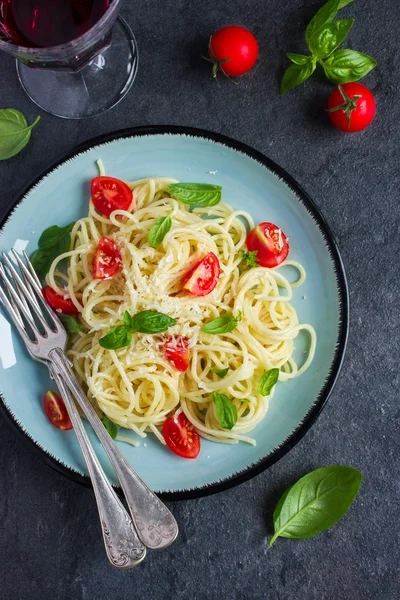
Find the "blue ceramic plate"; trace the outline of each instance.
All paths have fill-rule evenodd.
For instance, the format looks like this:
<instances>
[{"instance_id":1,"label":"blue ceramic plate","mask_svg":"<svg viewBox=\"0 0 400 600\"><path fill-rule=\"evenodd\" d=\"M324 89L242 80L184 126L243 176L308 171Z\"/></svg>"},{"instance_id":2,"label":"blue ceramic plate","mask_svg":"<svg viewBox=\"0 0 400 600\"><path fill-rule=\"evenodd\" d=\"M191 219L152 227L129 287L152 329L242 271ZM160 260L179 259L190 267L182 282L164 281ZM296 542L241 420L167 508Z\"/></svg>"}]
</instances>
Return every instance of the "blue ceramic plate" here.
<instances>
[{"instance_id":1,"label":"blue ceramic plate","mask_svg":"<svg viewBox=\"0 0 400 600\"><path fill-rule=\"evenodd\" d=\"M265 420L251 433L257 441L256 447L244 444L223 445L203 440L201 453L195 461L184 460L171 453L150 436L139 449L120 442L121 450L137 471L152 488L170 498L188 498L213 493L248 479L271 465L293 447L315 420L329 396L339 372L345 349L348 325L348 304L346 280L339 252L325 221L309 197L287 173L260 153L229 138L200 130L174 127L149 127L122 131L98 138L82 146L52 167L29 187L3 225L0 237L0 249L8 251L18 239L29 240L28 253L36 249L39 234L50 225L68 223L87 214L90 179L97 175L96 160L102 158L108 174L128 180L154 176L168 176L183 181L207 182L222 185L224 199L236 208L245 208L257 222L270 221L280 225L290 240L292 258L300 261L307 270L307 283L295 290L293 302L301 321L311 323L315 328L319 339L315 360L307 372L293 381L278 386ZM73 432L62 433L50 424L42 409L43 393L54 386L45 368L29 358L17 334L12 332L17 363L9 369L0 368L0 387L3 397L3 412L31 445L57 470L79 481L89 483L86 468ZM112 483L117 484L115 475L95 435L88 426L90 438ZM299 359L306 348L307 338L297 340L296 350Z\"/></svg>"}]
</instances>

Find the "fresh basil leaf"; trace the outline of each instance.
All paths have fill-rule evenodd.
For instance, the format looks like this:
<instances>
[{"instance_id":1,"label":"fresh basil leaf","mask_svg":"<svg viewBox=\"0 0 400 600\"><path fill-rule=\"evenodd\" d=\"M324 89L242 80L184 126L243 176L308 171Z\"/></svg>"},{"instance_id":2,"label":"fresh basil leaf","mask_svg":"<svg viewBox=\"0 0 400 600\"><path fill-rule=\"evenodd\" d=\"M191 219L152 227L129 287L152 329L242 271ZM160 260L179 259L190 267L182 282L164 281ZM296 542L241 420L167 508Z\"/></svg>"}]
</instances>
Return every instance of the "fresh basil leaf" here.
<instances>
[{"instance_id":1,"label":"fresh basil leaf","mask_svg":"<svg viewBox=\"0 0 400 600\"><path fill-rule=\"evenodd\" d=\"M311 76L314 71L316 67L316 61L314 57L309 57L308 62L302 65L293 64L289 66L287 70L286 70L282 79L280 91L281 95L285 94L289 90L299 85L305 81Z\"/></svg>"},{"instance_id":2,"label":"fresh basil leaf","mask_svg":"<svg viewBox=\"0 0 400 600\"><path fill-rule=\"evenodd\" d=\"M174 198L184 203L192 205L215 206L221 201L222 193L221 195L222 187L217 185L197 183L177 183L168 185L168 190Z\"/></svg>"},{"instance_id":3,"label":"fresh basil leaf","mask_svg":"<svg viewBox=\"0 0 400 600\"><path fill-rule=\"evenodd\" d=\"M68 239L68 246L69 244L69 235L75 223L73 222L68 225L64 227L60 227L56 225L54 225L44 230L39 239L38 244L38 249L46 249L54 247L60 243L66 243L62 240Z\"/></svg>"},{"instance_id":4,"label":"fresh basil leaf","mask_svg":"<svg viewBox=\"0 0 400 600\"><path fill-rule=\"evenodd\" d=\"M134 323L133 318L128 311L125 311L124 313L123 320L126 327L131 331L135 331L135 327Z\"/></svg>"},{"instance_id":5,"label":"fresh basil leaf","mask_svg":"<svg viewBox=\"0 0 400 600\"><path fill-rule=\"evenodd\" d=\"M294 63L298 65L302 65L308 63L310 57L307 55L298 54L292 53L286 53L288 58Z\"/></svg>"},{"instance_id":6,"label":"fresh basil leaf","mask_svg":"<svg viewBox=\"0 0 400 600\"><path fill-rule=\"evenodd\" d=\"M217 416L220 423L223 428L231 430L237 422L237 410L235 406L231 401L226 395L215 392L213 394L213 400L216 407Z\"/></svg>"},{"instance_id":7,"label":"fresh basil leaf","mask_svg":"<svg viewBox=\"0 0 400 600\"><path fill-rule=\"evenodd\" d=\"M28 143L30 139L32 130L40 119L39 115L36 119L29 127L26 120L26 119L20 111L9 108L9 109L0 109L0 160L6 160L18 154Z\"/></svg>"},{"instance_id":8,"label":"fresh basil leaf","mask_svg":"<svg viewBox=\"0 0 400 600\"><path fill-rule=\"evenodd\" d=\"M341 50L338 50L327 59L323 64L324 71L328 79L337 85L349 82L357 81L363 77L375 67L377 63L372 57L349 49L345 49Z\"/></svg>"},{"instance_id":9,"label":"fresh basil leaf","mask_svg":"<svg viewBox=\"0 0 400 600\"><path fill-rule=\"evenodd\" d=\"M336 15L338 11L341 0L328 0L317 12L313 17L307 27L306 32L306 41L311 50L311 45L312 39L318 30L320 30L322 27L331 22Z\"/></svg>"},{"instance_id":10,"label":"fresh basil leaf","mask_svg":"<svg viewBox=\"0 0 400 600\"><path fill-rule=\"evenodd\" d=\"M270 541L270 547L279 536L287 538L298 539L307 538L318 534L331 527L340 520L350 507L358 493L362 478L361 472L348 466L336 465L318 469L306 475L285 492L274 512L274 534Z\"/></svg>"},{"instance_id":11,"label":"fresh basil leaf","mask_svg":"<svg viewBox=\"0 0 400 600\"><path fill-rule=\"evenodd\" d=\"M258 263L257 256L258 252L256 249L255 251L247 252L244 250L242 248L239 252L242 259L248 267L255 267L259 266Z\"/></svg>"},{"instance_id":12,"label":"fresh basil leaf","mask_svg":"<svg viewBox=\"0 0 400 600\"><path fill-rule=\"evenodd\" d=\"M176 324L176 321L167 315L153 310L146 310L140 312L133 316L131 323L129 327L131 331L137 331L141 333L152 334L161 333L165 331Z\"/></svg>"},{"instance_id":13,"label":"fresh basil leaf","mask_svg":"<svg viewBox=\"0 0 400 600\"><path fill-rule=\"evenodd\" d=\"M222 379L223 378L227 375L230 369L231 368L227 367L223 369L218 369L213 367L212 366L210 370L214 373L217 374L218 377Z\"/></svg>"},{"instance_id":14,"label":"fresh basil leaf","mask_svg":"<svg viewBox=\"0 0 400 600\"><path fill-rule=\"evenodd\" d=\"M79 332L83 330L82 329L80 323L73 316L66 314L58 314L58 316L62 323L67 333L71 335Z\"/></svg>"},{"instance_id":15,"label":"fresh basil leaf","mask_svg":"<svg viewBox=\"0 0 400 600\"><path fill-rule=\"evenodd\" d=\"M171 213L165 217L157 218L155 225L150 229L148 236L148 241L151 246L155 248L161 245L164 238L171 228L172 224Z\"/></svg>"},{"instance_id":16,"label":"fresh basil leaf","mask_svg":"<svg viewBox=\"0 0 400 600\"><path fill-rule=\"evenodd\" d=\"M30 261L39 279L43 280L48 272L51 265L52 259L51 261L51 256L48 251L39 249L32 253L30 257Z\"/></svg>"},{"instance_id":17,"label":"fresh basil leaf","mask_svg":"<svg viewBox=\"0 0 400 600\"><path fill-rule=\"evenodd\" d=\"M342 9L343 8L349 4L355 1L353 0L340 0L338 9Z\"/></svg>"},{"instance_id":18,"label":"fresh basil leaf","mask_svg":"<svg viewBox=\"0 0 400 600\"><path fill-rule=\"evenodd\" d=\"M309 45L311 52L319 58L325 58L332 54L333 51L343 42L352 26L354 22L354 19L346 19L333 22L326 25L316 32L311 40Z\"/></svg>"},{"instance_id":19,"label":"fresh basil leaf","mask_svg":"<svg viewBox=\"0 0 400 600\"><path fill-rule=\"evenodd\" d=\"M106 349L113 350L119 349L130 345L132 341L132 336L130 332L125 325L120 325L122 326L117 326L111 329L107 335L99 339L100 346Z\"/></svg>"},{"instance_id":20,"label":"fresh basil leaf","mask_svg":"<svg viewBox=\"0 0 400 600\"><path fill-rule=\"evenodd\" d=\"M203 332L214 335L227 333L235 329L237 325L241 319L241 312L236 319L232 314L224 314L209 322L202 327L201 330Z\"/></svg>"},{"instance_id":21,"label":"fresh basil leaf","mask_svg":"<svg viewBox=\"0 0 400 600\"><path fill-rule=\"evenodd\" d=\"M272 389L277 382L279 378L279 374L280 370L276 367L265 372L261 378L258 385L258 392L263 396L267 396L271 394Z\"/></svg>"},{"instance_id":22,"label":"fresh basil leaf","mask_svg":"<svg viewBox=\"0 0 400 600\"><path fill-rule=\"evenodd\" d=\"M108 417L104 414L101 419L102 422L107 431L112 439L116 439L118 432L118 426Z\"/></svg>"}]
</instances>

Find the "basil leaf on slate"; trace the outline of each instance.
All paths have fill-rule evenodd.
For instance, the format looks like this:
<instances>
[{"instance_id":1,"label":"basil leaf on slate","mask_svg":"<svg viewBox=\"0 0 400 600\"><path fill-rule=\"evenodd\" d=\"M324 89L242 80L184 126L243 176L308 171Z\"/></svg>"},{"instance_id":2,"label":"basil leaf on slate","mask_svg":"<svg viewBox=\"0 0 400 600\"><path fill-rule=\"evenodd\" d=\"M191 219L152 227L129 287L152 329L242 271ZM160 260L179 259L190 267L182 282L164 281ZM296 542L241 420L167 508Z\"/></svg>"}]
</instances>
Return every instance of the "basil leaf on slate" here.
<instances>
[{"instance_id":1,"label":"basil leaf on slate","mask_svg":"<svg viewBox=\"0 0 400 600\"><path fill-rule=\"evenodd\" d=\"M163 332L176 324L176 320L160 312L152 310L144 310L133 316L128 327L132 331L137 331L141 333L154 334Z\"/></svg>"},{"instance_id":2,"label":"basil leaf on slate","mask_svg":"<svg viewBox=\"0 0 400 600\"><path fill-rule=\"evenodd\" d=\"M30 139L32 130L40 119L39 115L36 119L29 127L25 117L19 110L8 108L10 109L0 109L0 160L6 160L18 154L28 143Z\"/></svg>"},{"instance_id":3,"label":"basil leaf on slate","mask_svg":"<svg viewBox=\"0 0 400 600\"><path fill-rule=\"evenodd\" d=\"M111 329L107 335L99 339L100 346L106 349L113 350L119 349L127 346L131 344L132 338L131 334L125 325L120 325L122 326L117 326Z\"/></svg>"},{"instance_id":4,"label":"basil leaf on slate","mask_svg":"<svg viewBox=\"0 0 400 600\"><path fill-rule=\"evenodd\" d=\"M258 392L263 396L267 396L271 394L272 389L278 380L279 378L279 372L280 372L278 368L274 368L265 372L261 378L258 385Z\"/></svg>"},{"instance_id":5,"label":"basil leaf on slate","mask_svg":"<svg viewBox=\"0 0 400 600\"><path fill-rule=\"evenodd\" d=\"M297 539L307 538L318 534L331 527L340 520L350 507L358 493L362 478L361 472L348 466L336 465L321 468L311 472L303 477L283 494L274 512L274 534L270 541L270 547L278 537Z\"/></svg>"},{"instance_id":6,"label":"basil leaf on slate","mask_svg":"<svg viewBox=\"0 0 400 600\"><path fill-rule=\"evenodd\" d=\"M316 59L310 56L307 63L301 65L293 64L289 66L287 70L286 70L282 79L280 91L281 95L285 94L286 92L302 83L310 77L316 68Z\"/></svg>"},{"instance_id":7,"label":"basil leaf on slate","mask_svg":"<svg viewBox=\"0 0 400 600\"><path fill-rule=\"evenodd\" d=\"M168 185L168 190L174 198L184 203L191 205L195 205L200 204L204 206L216 206L221 200L222 195L221 193L222 187L217 185L196 183L177 183Z\"/></svg>"},{"instance_id":8,"label":"basil leaf on slate","mask_svg":"<svg viewBox=\"0 0 400 600\"><path fill-rule=\"evenodd\" d=\"M223 369L218 369L213 367L212 366L210 370L214 373L217 374L218 377L222 379L223 378L226 376L230 369L231 368L227 367Z\"/></svg>"},{"instance_id":9,"label":"basil leaf on slate","mask_svg":"<svg viewBox=\"0 0 400 600\"><path fill-rule=\"evenodd\" d=\"M70 234L75 223L74 222L64 227L52 226L44 231L40 237L38 243L39 248L30 256L31 262L39 278L44 279L49 270L54 259L58 257L59 255L69 251L71 239Z\"/></svg>"},{"instance_id":10,"label":"basil leaf on slate","mask_svg":"<svg viewBox=\"0 0 400 600\"><path fill-rule=\"evenodd\" d=\"M308 63L310 57L306 55L297 54L293 53L286 53L288 58L294 63L298 65L302 65Z\"/></svg>"},{"instance_id":11,"label":"basil leaf on slate","mask_svg":"<svg viewBox=\"0 0 400 600\"><path fill-rule=\"evenodd\" d=\"M62 323L67 333L71 335L79 332L83 330L82 329L80 323L73 316L66 314L58 314L58 316Z\"/></svg>"},{"instance_id":12,"label":"basil leaf on slate","mask_svg":"<svg viewBox=\"0 0 400 600\"><path fill-rule=\"evenodd\" d=\"M116 439L118 432L118 426L108 417L104 414L101 419L102 422L107 431L112 439Z\"/></svg>"},{"instance_id":13,"label":"basil leaf on slate","mask_svg":"<svg viewBox=\"0 0 400 600\"><path fill-rule=\"evenodd\" d=\"M155 248L161 245L164 238L171 228L172 224L171 216L172 212L165 217L157 218L155 225L150 229L148 236L148 241L151 246Z\"/></svg>"},{"instance_id":14,"label":"basil leaf on slate","mask_svg":"<svg viewBox=\"0 0 400 600\"><path fill-rule=\"evenodd\" d=\"M317 31L311 40L309 46L311 52L319 58L325 58L332 54L333 51L343 42L352 26L354 22L354 19L346 19L333 22L329 24Z\"/></svg>"},{"instance_id":15,"label":"basil leaf on slate","mask_svg":"<svg viewBox=\"0 0 400 600\"><path fill-rule=\"evenodd\" d=\"M307 27L306 32L306 41L309 47L312 42L312 38L316 33L319 30L325 25L331 22L336 15L338 11L341 0L328 0L328 2L321 7L313 17Z\"/></svg>"},{"instance_id":16,"label":"basil leaf on slate","mask_svg":"<svg viewBox=\"0 0 400 600\"><path fill-rule=\"evenodd\" d=\"M338 50L333 54L322 64L326 75L333 83L338 84L357 81L363 77L376 66L376 62L371 56L347 49Z\"/></svg>"},{"instance_id":17,"label":"basil leaf on slate","mask_svg":"<svg viewBox=\"0 0 400 600\"><path fill-rule=\"evenodd\" d=\"M227 333L235 329L237 325L241 319L241 313L240 311L237 318L230 314L224 314L209 322L204 325L201 329L201 331L212 335Z\"/></svg>"},{"instance_id":18,"label":"basil leaf on slate","mask_svg":"<svg viewBox=\"0 0 400 600\"><path fill-rule=\"evenodd\" d=\"M213 400L216 407L218 419L220 423L223 428L231 430L237 422L237 411L235 405L231 401L225 394L220 394L214 391L213 396Z\"/></svg>"}]
</instances>

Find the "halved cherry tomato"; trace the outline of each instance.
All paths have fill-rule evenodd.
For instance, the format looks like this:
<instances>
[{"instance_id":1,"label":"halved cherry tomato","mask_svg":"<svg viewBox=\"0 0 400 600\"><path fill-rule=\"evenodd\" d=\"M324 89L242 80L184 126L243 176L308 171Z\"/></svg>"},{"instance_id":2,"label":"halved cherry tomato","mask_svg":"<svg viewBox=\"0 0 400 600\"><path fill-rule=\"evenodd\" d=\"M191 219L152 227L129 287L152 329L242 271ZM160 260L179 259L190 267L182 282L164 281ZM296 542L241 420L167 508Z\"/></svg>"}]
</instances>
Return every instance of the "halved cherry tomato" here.
<instances>
[{"instance_id":1,"label":"halved cherry tomato","mask_svg":"<svg viewBox=\"0 0 400 600\"><path fill-rule=\"evenodd\" d=\"M114 210L127 210L132 203L133 197L133 193L126 183L116 178L103 176L98 176L91 181L91 199L96 209L102 214L108 217Z\"/></svg>"},{"instance_id":2,"label":"halved cherry tomato","mask_svg":"<svg viewBox=\"0 0 400 600\"><path fill-rule=\"evenodd\" d=\"M189 355L188 342L187 338L179 336L167 339L164 346L167 359L174 365L176 369L183 372L186 371L189 365Z\"/></svg>"},{"instance_id":3,"label":"halved cherry tomato","mask_svg":"<svg viewBox=\"0 0 400 600\"><path fill-rule=\"evenodd\" d=\"M184 282L182 289L196 296L203 296L207 295L213 291L217 284L220 273L220 265L218 257L214 253L210 252L191 270Z\"/></svg>"},{"instance_id":4,"label":"halved cherry tomato","mask_svg":"<svg viewBox=\"0 0 400 600\"><path fill-rule=\"evenodd\" d=\"M93 260L93 279L104 279L109 278L116 274L120 270L122 263L122 257L119 248L115 242L104 236L102 236L99 241L94 259Z\"/></svg>"},{"instance_id":5,"label":"halved cherry tomato","mask_svg":"<svg viewBox=\"0 0 400 600\"><path fill-rule=\"evenodd\" d=\"M257 251L257 261L260 266L271 268L276 267L284 261L288 255L289 251L289 245L286 237L283 231L275 225L269 222L263 222L256 226L248 235L246 241L246 245L249 251Z\"/></svg>"},{"instance_id":6,"label":"halved cherry tomato","mask_svg":"<svg viewBox=\"0 0 400 600\"><path fill-rule=\"evenodd\" d=\"M73 427L64 403L62 399L54 392L48 391L44 397L44 410L48 418L53 425L58 428L62 430L71 430Z\"/></svg>"},{"instance_id":7,"label":"halved cherry tomato","mask_svg":"<svg viewBox=\"0 0 400 600\"><path fill-rule=\"evenodd\" d=\"M65 314L74 315L79 312L76 307L73 303L71 299L65 298L54 291L51 287L47 286L41 291L46 301L56 312L60 312Z\"/></svg>"},{"instance_id":8,"label":"halved cherry tomato","mask_svg":"<svg viewBox=\"0 0 400 600\"><path fill-rule=\"evenodd\" d=\"M187 418L184 413L180 413L177 418L176 416L168 417L164 423L162 431L164 438L169 449L176 454L184 458L193 459L197 457L200 451L200 438Z\"/></svg>"}]
</instances>

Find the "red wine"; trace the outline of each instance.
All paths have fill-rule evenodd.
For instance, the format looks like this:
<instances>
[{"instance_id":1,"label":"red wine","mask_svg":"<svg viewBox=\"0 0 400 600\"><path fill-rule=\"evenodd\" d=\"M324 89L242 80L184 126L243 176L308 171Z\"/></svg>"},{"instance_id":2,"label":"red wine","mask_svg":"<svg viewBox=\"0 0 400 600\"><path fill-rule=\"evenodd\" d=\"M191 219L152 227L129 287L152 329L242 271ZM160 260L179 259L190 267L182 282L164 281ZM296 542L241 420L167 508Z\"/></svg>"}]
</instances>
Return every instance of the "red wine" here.
<instances>
[{"instance_id":1,"label":"red wine","mask_svg":"<svg viewBox=\"0 0 400 600\"><path fill-rule=\"evenodd\" d=\"M106 11L112 0L0 0L0 30L14 43L29 47L44 48L59 45L71 41L80 36L93 27Z\"/></svg>"}]
</instances>

